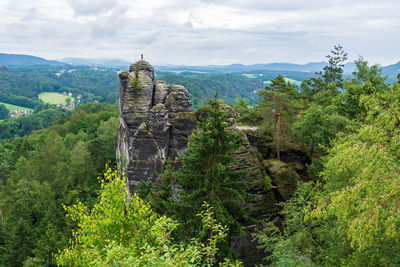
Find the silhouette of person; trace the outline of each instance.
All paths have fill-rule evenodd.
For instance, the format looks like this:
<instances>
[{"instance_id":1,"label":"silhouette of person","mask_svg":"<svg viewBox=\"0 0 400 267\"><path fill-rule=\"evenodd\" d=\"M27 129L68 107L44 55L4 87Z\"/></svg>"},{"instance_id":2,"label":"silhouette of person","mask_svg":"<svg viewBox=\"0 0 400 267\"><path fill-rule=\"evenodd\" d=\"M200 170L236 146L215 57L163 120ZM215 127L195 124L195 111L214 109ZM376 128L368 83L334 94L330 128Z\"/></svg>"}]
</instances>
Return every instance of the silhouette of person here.
<instances>
[{"instance_id":1,"label":"silhouette of person","mask_svg":"<svg viewBox=\"0 0 400 267\"><path fill-rule=\"evenodd\" d=\"M143 54L141 54L141 60L143 60Z\"/></svg>"}]
</instances>

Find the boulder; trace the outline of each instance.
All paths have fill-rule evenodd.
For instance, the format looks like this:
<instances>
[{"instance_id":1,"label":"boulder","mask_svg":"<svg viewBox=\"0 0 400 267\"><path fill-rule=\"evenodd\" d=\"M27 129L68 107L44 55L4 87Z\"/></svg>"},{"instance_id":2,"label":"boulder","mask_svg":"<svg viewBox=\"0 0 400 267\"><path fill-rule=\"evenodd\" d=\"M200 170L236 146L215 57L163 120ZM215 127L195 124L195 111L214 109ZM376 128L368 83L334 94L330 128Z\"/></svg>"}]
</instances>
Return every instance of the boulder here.
<instances>
[{"instance_id":1,"label":"boulder","mask_svg":"<svg viewBox=\"0 0 400 267\"><path fill-rule=\"evenodd\" d=\"M300 179L299 174L288 164L283 162L276 159L270 159L264 161L264 165L268 172L272 180L272 184L276 186L276 190L278 191L280 196L282 197L284 201L288 200L293 194L296 188L297 183Z\"/></svg>"}]
</instances>

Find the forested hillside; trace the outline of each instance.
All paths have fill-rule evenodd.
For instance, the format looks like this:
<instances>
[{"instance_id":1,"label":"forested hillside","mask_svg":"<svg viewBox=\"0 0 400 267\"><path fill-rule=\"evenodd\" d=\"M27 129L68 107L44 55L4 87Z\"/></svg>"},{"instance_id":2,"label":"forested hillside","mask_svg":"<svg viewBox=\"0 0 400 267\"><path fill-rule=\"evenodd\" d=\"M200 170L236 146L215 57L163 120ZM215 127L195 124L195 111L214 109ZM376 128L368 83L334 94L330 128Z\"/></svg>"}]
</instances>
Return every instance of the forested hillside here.
<instances>
[{"instance_id":1,"label":"forested hillside","mask_svg":"<svg viewBox=\"0 0 400 267\"><path fill-rule=\"evenodd\" d=\"M50 127L25 137L11 139L0 143L0 209L1 213L0 232L0 266L21 266L25 264L32 266L55 266L54 253L68 245L68 240L71 236L71 230L76 227L65 216L63 205L71 205L81 200L90 206L96 203L100 184L97 178L102 172L107 164L111 167L115 167L115 149L119 122L117 109L116 105L87 103L77 108L73 114L59 114Z\"/></svg>"},{"instance_id":2,"label":"forested hillside","mask_svg":"<svg viewBox=\"0 0 400 267\"><path fill-rule=\"evenodd\" d=\"M56 66L37 65L33 66L19 66L9 67L8 71L0 72L0 101L16 105L33 108L40 103L37 95L43 92L71 92L75 95L81 94L83 96L82 101L87 102L98 100L100 102L117 103L117 95L118 81L117 70L113 69L103 69L97 70L86 67Z\"/></svg>"},{"instance_id":3,"label":"forested hillside","mask_svg":"<svg viewBox=\"0 0 400 267\"><path fill-rule=\"evenodd\" d=\"M78 95L82 95L82 103L95 101L111 103L114 104L118 103L118 68L110 68L75 66L59 66L37 65L35 66L15 66L9 67L7 71L0 71L0 102L11 104L33 109L42 102L39 100L38 95L43 92L71 92L74 96ZM163 80L172 84L181 84L187 87L191 96L195 108L202 106L207 98L211 98L214 92L218 91L222 99L229 103L234 101L236 95L247 98L253 103L257 98L256 91L261 90L264 86L264 82L268 81L272 79L281 72L275 71L262 71L250 78L243 73L222 74L224 73L213 74L190 72L164 72L157 73L157 79ZM300 81L311 75L300 72L282 72L286 77Z\"/></svg>"}]
</instances>

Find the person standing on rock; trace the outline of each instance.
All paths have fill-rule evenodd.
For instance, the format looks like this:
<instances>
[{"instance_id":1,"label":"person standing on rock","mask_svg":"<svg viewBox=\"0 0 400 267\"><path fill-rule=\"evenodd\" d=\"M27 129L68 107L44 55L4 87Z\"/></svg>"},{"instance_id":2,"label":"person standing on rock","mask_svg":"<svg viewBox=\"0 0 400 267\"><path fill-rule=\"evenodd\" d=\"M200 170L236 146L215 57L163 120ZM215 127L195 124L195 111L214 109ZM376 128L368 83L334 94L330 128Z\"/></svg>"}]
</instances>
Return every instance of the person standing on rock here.
<instances>
[{"instance_id":1,"label":"person standing on rock","mask_svg":"<svg viewBox=\"0 0 400 267\"><path fill-rule=\"evenodd\" d=\"M141 54L141 60L143 60L143 54Z\"/></svg>"}]
</instances>

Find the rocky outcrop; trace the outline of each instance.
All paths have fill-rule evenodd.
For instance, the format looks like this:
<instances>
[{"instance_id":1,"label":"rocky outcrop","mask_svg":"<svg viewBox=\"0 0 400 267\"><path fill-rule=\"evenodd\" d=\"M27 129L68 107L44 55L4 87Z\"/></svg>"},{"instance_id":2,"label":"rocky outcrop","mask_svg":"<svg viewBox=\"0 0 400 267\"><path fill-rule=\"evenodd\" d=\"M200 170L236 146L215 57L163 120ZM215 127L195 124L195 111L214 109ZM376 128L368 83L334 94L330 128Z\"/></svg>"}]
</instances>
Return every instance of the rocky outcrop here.
<instances>
[{"instance_id":1,"label":"rocky outcrop","mask_svg":"<svg viewBox=\"0 0 400 267\"><path fill-rule=\"evenodd\" d=\"M130 67L129 72L120 72L120 125L117 151L119 170L125 172L130 192L133 193L140 181L157 181L157 175L163 171L166 160L170 158L175 169L180 167L179 155L185 153L189 139L199 118L207 117L207 108L200 109L193 114L188 92L185 87L178 85L170 86L161 81L154 81L154 71L151 65L144 61L139 61ZM305 170L307 156L298 151L288 151L280 153L282 161L271 159L274 155L273 138L260 138L256 127L236 126L233 130L242 132L241 147L231 154L240 163L233 168L238 171L243 171L248 174L244 178L247 185L246 191L249 197L246 202L252 222L245 226L242 233L233 235L231 239L231 247L243 262L245 266L253 266L257 264L264 264L265 252L257 248L257 244L252 236L261 226L260 221L267 220L277 222L281 221L279 213L280 209L279 202L287 200L293 194L296 184ZM229 120L235 120L236 113L232 108L225 106L229 114Z\"/></svg>"},{"instance_id":2,"label":"rocky outcrop","mask_svg":"<svg viewBox=\"0 0 400 267\"><path fill-rule=\"evenodd\" d=\"M120 72L120 122L117 154L119 170L125 172L129 188L131 193L135 190L140 181L153 181L157 179L157 174L162 172L167 159L171 158L175 166L179 165L178 155L185 151L189 137L195 125L195 116L191 113L192 107L186 87L176 85L170 86L161 81L154 81L154 69L148 62L141 60L131 66L129 72Z\"/></svg>"},{"instance_id":3,"label":"rocky outcrop","mask_svg":"<svg viewBox=\"0 0 400 267\"><path fill-rule=\"evenodd\" d=\"M269 158L273 155L271 143L264 138L260 138L255 127L237 126L236 130L243 133L242 142L242 146L232 154L240 163L234 168L239 171L245 171L247 174L245 180L248 187L246 190L248 197L246 204L248 206L249 214L255 220L256 224L251 224L244 227L242 233L233 235L231 239L230 248L234 251L243 262L244 266L253 266L261 264L268 264L265 260L266 254L263 250L257 248L258 244L253 239L253 235L263 226L259 223L265 220L273 221L276 225L280 225L282 220L279 213L281 208L279 202L288 200L294 192L297 183L301 178L297 171L303 171L304 167L302 163L301 153L297 151L290 153L285 152L285 159L288 163L274 159L264 159Z\"/></svg>"}]
</instances>

